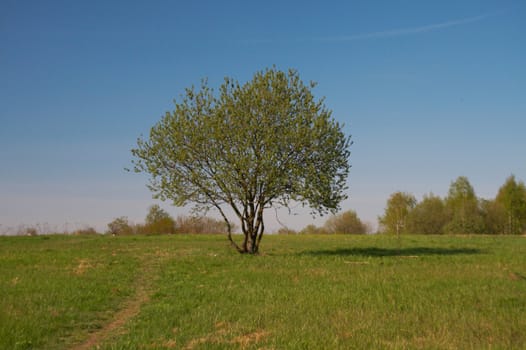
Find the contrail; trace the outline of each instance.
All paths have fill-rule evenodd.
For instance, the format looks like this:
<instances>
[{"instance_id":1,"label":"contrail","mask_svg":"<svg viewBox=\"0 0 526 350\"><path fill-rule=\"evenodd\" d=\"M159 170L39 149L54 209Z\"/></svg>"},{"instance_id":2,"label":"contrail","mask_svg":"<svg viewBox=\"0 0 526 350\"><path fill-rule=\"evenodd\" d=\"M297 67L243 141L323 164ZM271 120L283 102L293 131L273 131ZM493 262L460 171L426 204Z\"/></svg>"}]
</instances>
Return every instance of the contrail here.
<instances>
[{"instance_id":1,"label":"contrail","mask_svg":"<svg viewBox=\"0 0 526 350\"><path fill-rule=\"evenodd\" d=\"M398 29L383 31L366 33L344 36L321 37L315 38L310 39L316 41L335 42L341 42L362 40L367 39L371 39L395 37L428 32L447 28L470 23L481 21L495 14L484 14L484 15L449 21L441 23L433 24L417 27Z\"/></svg>"}]
</instances>

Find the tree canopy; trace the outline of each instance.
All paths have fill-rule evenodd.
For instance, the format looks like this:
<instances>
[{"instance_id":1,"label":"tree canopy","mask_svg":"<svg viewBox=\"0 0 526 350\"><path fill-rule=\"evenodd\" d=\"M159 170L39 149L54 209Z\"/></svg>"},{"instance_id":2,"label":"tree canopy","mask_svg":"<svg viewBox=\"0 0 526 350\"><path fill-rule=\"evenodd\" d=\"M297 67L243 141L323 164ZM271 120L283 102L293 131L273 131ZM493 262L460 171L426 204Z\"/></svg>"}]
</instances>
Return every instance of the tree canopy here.
<instances>
[{"instance_id":1,"label":"tree canopy","mask_svg":"<svg viewBox=\"0 0 526 350\"><path fill-rule=\"evenodd\" d=\"M410 212L408 218L408 231L412 233L431 234L440 234L444 233L444 226L447 224L448 220L444 201L439 197L431 194L425 196L421 202L417 203L415 207Z\"/></svg>"},{"instance_id":2,"label":"tree canopy","mask_svg":"<svg viewBox=\"0 0 526 350\"><path fill-rule=\"evenodd\" d=\"M149 207L148 213L145 219L144 231L147 232L159 234L172 234L176 233L176 224L174 219L164 210L160 206L155 204Z\"/></svg>"},{"instance_id":3,"label":"tree canopy","mask_svg":"<svg viewBox=\"0 0 526 350\"><path fill-rule=\"evenodd\" d=\"M295 70L284 72L273 67L256 73L252 80L242 85L232 78L225 78L217 96L204 80L199 90L192 87L187 89L180 102L175 101L175 110L167 113L151 130L148 139L139 138L137 148L133 149L135 171L151 174L149 187L157 198L173 201L175 205L182 206L193 203L195 210L217 209L227 224L229 241L241 252L256 253L265 229L263 214L265 209L275 206L289 207L291 202L298 202L313 209L313 214L324 214L337 211L341 202L346 196L351 139L343 133L343 126L334 119L322 100L316 100L311 90L315 87L314 83L304 84ZM232 237L230 220L226 206L238 219L245 238L239 246Z\"/></svg>"},{"instance_id":4,"label":"tree canopy","mask_svg":"<svg viewBox=\"0 0 526 350\"><path fill-rule=\"evenodd\" d=\"M526 187L523 182L517 182L513 175L508 178L504 184L499 190L496 199L497 204L501 206L505 213L504 232L510 234L515 234L522 233L526 228Z\"/></svg>"},{"instance_id":5,"label":"tree canopy","mask_svg":"<svg viewBox=\"0 0 526 350\"><path fill-rule=\"evenodd\" d=\"M484 230L484 225L483 220L479 206L479 202L474 190L474 189L466 176L459 176L456 180L451 183L446 201L446 208L450 217L450 221L445 227L446 233L479 233Z\"/></svg>"},{"instance_id":6,"label":"tree canopy","mask_svg":"<svg viewBox=\"0 0 526 350\"><path fill-rule=\"evenodd\" d=\"M324 227L327 233L359 234L363 234L367 233L368 229L366 225L360 220L357 214L354 210L349 210L331 217L326 220Z\"/></svg>"},{"instance_id":7,"label":"tree canopy","mask_svg":"<svg viewBox=\"0 0 526 350\"><path fill-rule=\"evenodd\" d=\"M416 204L416 198L412 194L398 191L392 194L388 200L385 210L384 216L379 218L379 222L385 229L388 233L395 233L398 235L407 231L407 219L410 212Z\"/></svg>"},{"instance_id":8,"label":"tree canopy","mask_svg":"<svg viewBox=\"0 0 526 350\"><path fill-rule=\"evenodd\" d=\"M404 233L427 234L518 234L526 233L526 187L522 181L517 181L512 174L500 188L494 199L486 199L478 198L473 187L466 176L461 176L451 183L447 196L443 199L432 194L424 196L421 202L417 202L411 194L399 192L393 193L388 201L384 216L378 219L384 232L393 232L397 230Z\"/></svg>"}]
</instances>

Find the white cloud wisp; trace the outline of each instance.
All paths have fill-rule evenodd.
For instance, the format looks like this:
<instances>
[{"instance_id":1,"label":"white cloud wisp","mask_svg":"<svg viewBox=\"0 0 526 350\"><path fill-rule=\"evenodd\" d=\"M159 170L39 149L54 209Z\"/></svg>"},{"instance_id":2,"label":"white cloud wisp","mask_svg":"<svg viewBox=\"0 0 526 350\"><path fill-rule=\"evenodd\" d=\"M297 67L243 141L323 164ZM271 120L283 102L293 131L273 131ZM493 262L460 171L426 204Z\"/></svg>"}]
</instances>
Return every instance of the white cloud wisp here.
<instances>
[{"instance_id":1,"label":"white cloud wisp","mask_svg":"<svg viewBox=\"0 0 526 350\"><path fill-rule=\"evenodd\" d=\"M374 32L343 36L322 37L314 38L311 40L329 42L344 42L371 39L376 39L394 37L416 34L434 31L447 28L481 21L493 15L491 13L457 20L456 20L410 28L397 29L385 31Z\"/></svg>"}]
</instances>

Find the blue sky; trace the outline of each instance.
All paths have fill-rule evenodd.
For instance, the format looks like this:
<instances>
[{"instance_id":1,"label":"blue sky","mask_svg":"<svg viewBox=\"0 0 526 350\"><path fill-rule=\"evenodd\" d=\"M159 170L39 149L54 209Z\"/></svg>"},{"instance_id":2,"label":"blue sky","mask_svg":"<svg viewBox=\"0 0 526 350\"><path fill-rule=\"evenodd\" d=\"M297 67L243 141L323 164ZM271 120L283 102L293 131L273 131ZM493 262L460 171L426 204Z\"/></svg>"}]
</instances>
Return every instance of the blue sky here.
<instances>
[{"instance_id":1,"label":"blue sky","mask_svg":"<svg viewBox=\"0 0 526 350\"><path fill-rule=\"evenodd\" d=\"M24 224L62 230L91 225L102 231L114 217L125 216L139 223L154 200L146 188L147 176L125 172L131 161L130 148L167 111L173 109L173 102L189 86L208 76L210 86L218 86L226 75L245 82L258 70L275 65L280 69L297 68L304 81L317 80L316 96L326 96L326 104L353 139L349 196L342 209L355 209L363 220L375 224L390 194L399 190L413 193L419 199L429 191L444 197L452 180L466 175L480 197L492 198L510 174L526 181L526 3L522 1L286 1L4 1L0 5L0 233ZM322 224L325 218L315 220L299 209L294 216L279 212L279 221L296 230L309 223ZM174 216L188 212L164 202L163 206ZM279 228L271 212L268 218L270 229Z\"/></svg>"}]
</instances>

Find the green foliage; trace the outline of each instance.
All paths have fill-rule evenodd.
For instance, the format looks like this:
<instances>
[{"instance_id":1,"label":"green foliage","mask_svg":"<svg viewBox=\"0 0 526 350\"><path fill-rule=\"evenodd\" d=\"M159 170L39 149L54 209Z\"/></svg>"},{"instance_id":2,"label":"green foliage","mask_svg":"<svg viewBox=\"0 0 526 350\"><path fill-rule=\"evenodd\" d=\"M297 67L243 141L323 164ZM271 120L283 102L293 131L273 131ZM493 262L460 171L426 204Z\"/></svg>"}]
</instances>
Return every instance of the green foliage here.
<instances>
[{"instance_id":1,"label":"green foliage","mask_svg":"<svg viewBox=\"0 0 526 350\"><path fill-rule=\"evenodd\" d=\"M523 182L517 182L512 174L506 181L502 187L500 188L495 201L502 207L505 216L504 220L504 229L503 233L510 234L519 234L526 231L526 187Z\"/></svg>"},{"instance_id":2,"label":"green foliage","mask_svg":"<svg viewBox=\"0 0 526 350\"><path fill-rule=\"evenodd\" d=\"M342 213L335 215L326 220L324 227L328 233L359 234L363 234L367 233L367 229L366 225L362 223L355 211L349 210Z\"/></svg>"},{"instance_id":3,"label":"green foliage","mask_svg":"<svg viewBox=\"0 0 526 350\"><path fill-rule=\"evenodd\" d=\"M463 234L480 233L484 232L484 223L482 213L479 206L479 202L475 194L475 192L466 176L459 176L456 181L452 182L446 200L446 209L450 218L449 222L444 228L446 233L459 234Z\"/></svg>"},{"instance_id":4,"label":"green foliage","mask_svg":"<svg viewBox=\"0 0 526 350\"><path fill-rule=\"evenodd\" d=\"M506 218L506 214L504 206L500 203L495 200L480 200L480 206L482 213L485 228L483 233L490 234L505 234Z\"/></svg>"},{"instance_id":5,"label":"green foliage","mask_svg":"<svg viewBox=\"0 0 526 350\"><path fill-rule=\"evenodd\" d=\"M148 235L171 234L211 234L226 233L227 229L224 221L204 216L179 216L174 220L168 213L157 205L152 205L149 209L144 224L137 224L133 225L129 223L127 217L120 217L113 220L108 226L108 234L117 235L124 235L139 234ZM236 225L232 225L232 229L235 229ZM83 235L89 232L82 232ZM90 229L89 233L93 233Z\"/></svg>"},{"instance_id":6,"label":"green foliage","mask_svg":"<svg viewBox=\"0 0 526 350\"><path fill-rule=\"evenodd\" d=\"M127 217L126 216L122 216L115 219L107 225L108 227L108 233L112 235L129 235L134 233L134 229L130 223L129 222Z\"/></svg>"},{"instance_id":7,"label":"green foliage","mask_svg":"<svg viewBox=\"0 0 526 350\"><path fill-rule=\"evenodd\" d=\"M444 233L444 228L449 219L447 214L444 202L440 197L431 194L427 196L424 196L423 200L416 204L416 205L410 212L407 220L408 224L408 233L421 234L440 234Z\"/></svg>"},{"instance_id":8,"label":"green foliage","mask_svg":"<svg viewBox=\"0 0 526 350\"><path fill-rule=\"evenodd\" d=\"M183 216L179 216L176 220L176 225L178 233L197 234L222 234L227 233L227 228L224 221L223 221L208 217ZM232 225L232 230L235 230L235 225Z\"/></svg>"},{"instance_id":9,"label":"green foliage","mask_svg":"<svg viewBox=\"0 0 526 350\"><path fill-rule=\"evenodd\" d=\"M387 201L387 206L385 209L384 216L379 218L379 222L387 233L394 233L398 234L408 232L407 221L409 214L416 204L416 199L412 194L404 192L394 192Z\"/></svg>"},{"instance_id":10,"label":"green foliage","mask_svg":"<svg viewBox=\"0 0 526 350\"><path fill-rule=\"evenodd\" d=\"M145 224L148 225L155 225L156 223L166 219L171 219L171 217L166 211L162 209L159 205L155 204L155 205L150 206L147 215L145 219Z\"/></svg>"},{"instance_id":11,"label":"green foliage","mask_svg":"<svg viewBox=\"0 0 526 350\"><path fill-rule=\"evenodd\" d=\"M159 205L152 205L149 209L148 213L145 219L145 225L139 230L147 234L172 234L176 233L176 223L174 219L165 211L161 209Z\"/></svg>"},{"instance_id":12,"label":"green foliage","mask_svg":"<svg viewBox=\"0 0 526 350\"><path fill-rule=\"evenodd\" d=\"M298 232L292 229L285 227L281 227L276 233L280 235L293 235L298 234Z\"/></svg>"},{"instance_id":13,"label":"green foliage","mask_svg":"<svg viewBox=\"0 0 526 350\"><path fill-rule=\"evenodd\" d=\"M328 234L328 233L325 228L321 227L318 227L312 224L309 224L298 233L303 234Z\"/></svg>"},{"instance_id":14,"label":"green foliage","mask_svg":"<svg viewBox=\"0 0 526 350\"><path fill-rule=\"evenodd\" d=\"M229 241L241 252L257 253L264 230L263 211L272 206L288 206L291 201L299 202L312 208L314 213L337 212L339 203L347 197L345 193L347 180L350 139L344 135L341 125L334 120L322 100L316 101L311 91L315 84L305 85L295 70L283 72L273 68L256 73L252 80L243 85L228 77L220 87L218 95L203 82L200 89L188 88L173 112L167 114L152 128L148 139L139 139L137 147L132 152L136 171L151 174L150 187L157 198L173 201L175 205L195 204L195 210L206 210L213 208L219 211L227 224ZM239 246L232 240L230 219L225 215L224 206L230 208L238 218L244 237L243 245Z\"/></svg>"},{"instance_id":15,"label":"green foliage","mask_svg":"<svg viewBox=\"0 0 526 350\"><path fill-rule=\"evenodd\" d=\"M434 195L425 196L421 202L417 202L412 195L399 192L392 194L388 202L385 215L378 219L386 232L394 232L398 229L404 229L404 233L427 234L520 234L526 231L526 187L523 182L517 182L514 176L510 176L499 190L496 198L491 200L477 198L474 190L467 177L461 176L452 182L447 196L444 200Z\"/></svg>"}]
</instances>

